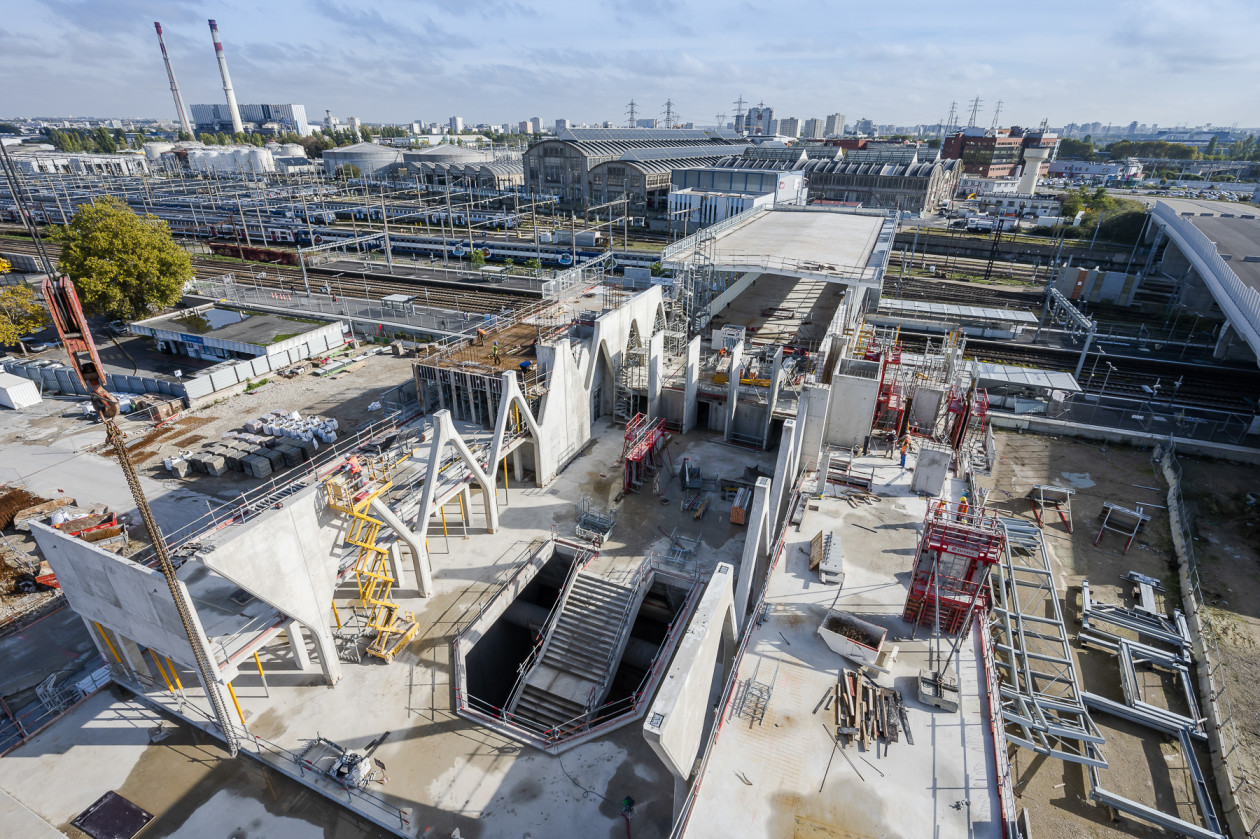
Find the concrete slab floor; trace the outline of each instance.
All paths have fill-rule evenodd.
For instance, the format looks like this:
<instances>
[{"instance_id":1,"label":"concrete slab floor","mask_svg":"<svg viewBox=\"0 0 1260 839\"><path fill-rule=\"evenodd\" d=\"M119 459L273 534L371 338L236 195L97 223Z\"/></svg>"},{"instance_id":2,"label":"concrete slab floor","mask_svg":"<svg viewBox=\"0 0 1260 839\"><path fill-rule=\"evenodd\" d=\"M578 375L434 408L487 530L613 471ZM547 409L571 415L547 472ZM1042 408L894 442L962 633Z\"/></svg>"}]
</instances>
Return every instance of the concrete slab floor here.
<instances>
[{"instance_id":1,"label":"concrete slab floor","mask_svg":"<svg viewBox=\"0 0 1260 839\"><path fill-rule=\"evenodd\" d=\"M719 265L730 255L773 255L791 260L809 261L841 267L865 267L884 221L883 217L854 215L841 213L771 212L720 236L716 243L714 259Z\"/></svg>"},{"instance_id":2,"label":"concrete slab floor","mask_svg":"<svg viewBox=\"0 0 1260 839\"><path fill-rule=\"evenodd\" d=\"M841 499L825 498L812 502L800 527L789 530L782 559L769 579L767 619L754 630L736 677L774 685L762 723L731 715L729 706L686 829L687 837L772 836L911 837L995 837L1002 836L988 720L984 717L977 632L962 645L957 662L963 704L960 715L922 706L916 699L916 672L929 664L929 629L919 629L916 642L909 640L911 627L901 620L909 571L927 502L909 492L909 473L882 456L858 460L874 467L879 503L854 509ZM887 644L901 647L896 666L878 682L903 691L914 745L902 739L884 749L860 751L855 744L844 748L853 765L832 751L833 712L815 711L820 700L836 683L840 669L855 666L828 648L816 631L833 604L889 629ZM839 530L847 575L843 588L820 583L808 566L809 542L819 531Z\"/></svg>"},{"instance_id":3,"label":"concrete slab floor","mask_svg":"<svg viewBox=\"0 0 1260 839\"><path fill-rule=\"evenodd\" d=\"M714 328L721 325L746 326L749 330L749 343L755 346L767 346L772 349L780 345L816 345L822 338L832 317L843 298L845 289L844 285L770 274L760 276L728 306L714 316ZM770 309L781 310L769 316L762 313Z\"/></svg>"},{"instance_id":4,"label":"concrete slab floor","mask_svg":"<svg viewBox=\"0 0 1260 839\"><path fill-rule=\"evenodd\" d=\"M344 664L344 679L332 690L321 684L314 672L298 673L283 640L269 645L262 654L268 685L254 673L242 673L234 685L251 732L288 750L301 751L305 740L321 735L350 748L361 748L387 730L392 734L375 754L388 768L388 784L372 789L395 805L411 811L411 835L446 835L458 827L464 837L595 835L623 830L619 802L628 795L636 799L635 837L667 836L673 813L673 780L646 744L636 724L553 758L455 716L452 705L449 640L453 631L511 570L530 539L550 534L553 523L561 536L572 536L579 499L588 495L598 506L608 506L621 490L621 427L606 424L594 444L546 488L511 487L498 534L484 534L480 500L471 503L473 522L466 540L449 509L449 554L439 526L430 532L436 593L429 601L417 598L409 575L393 599L415 612L421 628L416 640L390 665L367 657L362 664ZM638 564L648 550L664 551L670 529L702 540L701 565L711 567L720 561L737 562L746 530L728 522L728 505L716 499L701 521L681 509L678 482L661 478L666 505L652 492L628 495L619 503L619 522L596 561L609 575ZM684 454L699 461L705 474L738 476L749 463L772 469L773 454L730 447L705 434L676 438L669 447L675 468ZM352 583L339 591L338 606L345 616L357 593ZM196 683L191 673L180 672L185 688Z\"/></svg>"},{"instance_id":5,"label":"concrete slab floor","mask_svg":"<svg viewBox=\"0 0 1260 839\"><path fill-rule=\"evenodd\" d=\"M0 834L31 839L80 834L69 826L70 821L104 793L112 790L156 816L141 834L147 839L225 837L273 837L277 839L384 839L391 834L259 762L245 757L231 759L209 735L166 719L147 707L106 690L85 702L54 727L0 761ZM150 731L161 723L168 735L155 744L149 743Z\"/></svg>"}]
</instances>

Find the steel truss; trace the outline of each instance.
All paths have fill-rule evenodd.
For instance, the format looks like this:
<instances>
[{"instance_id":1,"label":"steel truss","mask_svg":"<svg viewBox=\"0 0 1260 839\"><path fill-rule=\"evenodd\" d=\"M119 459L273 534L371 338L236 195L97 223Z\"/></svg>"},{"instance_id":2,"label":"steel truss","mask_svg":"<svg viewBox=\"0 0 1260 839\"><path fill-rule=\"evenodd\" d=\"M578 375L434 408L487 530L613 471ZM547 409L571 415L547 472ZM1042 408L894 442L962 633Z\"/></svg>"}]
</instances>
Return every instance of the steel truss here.
<instances>
[{"instance_id":1,"label":"steel truss","mask_svg":"<svg viewBox=\"0 0 1260 839\"><path fill-rule=\"evenodd\" d=\"M1108 768L1099 747L1105 742L1085 706L1041 530L1026 521L1003 517L1000 522L1007 536L1003 554L992 573L992 602L989 629L993 639L994 663L998 672L1000 705L1007 740L1037 753L1095 768Z\"/></svg>"}]
</instances>

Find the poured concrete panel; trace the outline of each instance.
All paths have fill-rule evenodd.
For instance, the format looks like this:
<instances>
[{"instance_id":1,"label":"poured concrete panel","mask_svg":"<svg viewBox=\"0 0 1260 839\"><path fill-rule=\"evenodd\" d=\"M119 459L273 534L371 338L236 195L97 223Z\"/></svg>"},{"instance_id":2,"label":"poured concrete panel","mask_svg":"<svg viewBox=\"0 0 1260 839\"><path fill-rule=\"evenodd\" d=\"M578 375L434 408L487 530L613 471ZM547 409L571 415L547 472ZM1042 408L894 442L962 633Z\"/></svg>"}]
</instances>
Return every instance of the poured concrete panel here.
<instances>
[{"instance_id":1,"label":"poured concrete panel","mask_svg":"<svg viewBox=\"0 0 1260 839\"><path fill-rule=\"evenodd\" d=\"M341 515L327 507L322 486L314 485L284 499L282 507L269 509L242 523L231 525L201 539L207 548L198 553L197 558L202 564L278 610L310 627L325 627L328 623L341 544Z\"/></svg>"},{"instance_id":2,"label":"poured concrete panel","mask_svg":"<svg viewBox=\"0 0 1260 839\"><path fill-rule=\"evenodd\" d=\"M719 563L708 583L667 674L647 715L643 730L645 739L666 766L678 778L689 779L698 754L707 714L711 704L709 700L715 669L724 641L734 642L734 568L726 563Z\"/></svg>"},{"instance_id":3,"label":"poured concrete panel","mask_svg":"<svg viewBox=\"0 0 1260 839\"><path fill-rule=\"evenodd\" d=\"M860 445L870 433L879 390L878 378L835 374L832 379L831 385L830 404L827 412L826 431L823 441L828 445L846 447Z\"/></svg>"},{"instance_id":4,"label":"poured concrete panel","mask_svg":"<svg viewBox=\"0 0 1260 839\"><path fill-rule=\"evenodd\" d=\"M188 669L196 669L197 665L176 607L168 592L164 577L160 572L115 555L38 522L31 522L31 532L45 558L55 573L69 604L85 620L97 622L124 635L142 646L158 650ZM195 611L191 610L195 627L204 644L204 633ZM180 580L177 588L189 603L186 585Z\"/></svg>"},{"instance_id":5,"label":"poured concrete panel","mask_svg":"<svg viewBox=\"0 0 1260 839\"><path fill-rule=\"evenodd\" d=\"M946 448L936 448L926 445L917 452L910 489L919 494L934 496L939 495L943 487L952 458L952 452Z\"/></svg>"}]
</instances>

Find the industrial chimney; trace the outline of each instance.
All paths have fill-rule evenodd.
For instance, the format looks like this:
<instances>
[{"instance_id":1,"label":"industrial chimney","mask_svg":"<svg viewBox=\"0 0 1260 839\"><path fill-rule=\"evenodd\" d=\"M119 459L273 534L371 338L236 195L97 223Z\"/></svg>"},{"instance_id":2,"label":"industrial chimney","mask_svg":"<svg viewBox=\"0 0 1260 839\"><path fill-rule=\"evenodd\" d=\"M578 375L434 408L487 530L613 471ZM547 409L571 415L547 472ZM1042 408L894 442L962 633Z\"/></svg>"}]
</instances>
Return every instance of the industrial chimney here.
<instances>
[{"instance_id":1,"label":"industrial chimney","mask_svg":"<svg viewBox=\"0 0 1260 839\"><path fill-rule=\"evenodd\" d=\"M211 31L229 110L232 121L234 134L243 132L243 127L239 111L233 90L227 65L215 20L209 20L209 27Z\"/></svg>"},{"instance_id":2,"label":"industrial chimney","mask_svg":"<svg viewBox=\"0 0 1260 839\"><path fill-rule=\"evenodd\" d=\"M154 22L162 54L168 75L174 100L177 110L182 131L186 133L189 137L193 137L193 131L183 104L182 99L164 41L162 29L160 22Z\"/></svg>"}]
</instances>

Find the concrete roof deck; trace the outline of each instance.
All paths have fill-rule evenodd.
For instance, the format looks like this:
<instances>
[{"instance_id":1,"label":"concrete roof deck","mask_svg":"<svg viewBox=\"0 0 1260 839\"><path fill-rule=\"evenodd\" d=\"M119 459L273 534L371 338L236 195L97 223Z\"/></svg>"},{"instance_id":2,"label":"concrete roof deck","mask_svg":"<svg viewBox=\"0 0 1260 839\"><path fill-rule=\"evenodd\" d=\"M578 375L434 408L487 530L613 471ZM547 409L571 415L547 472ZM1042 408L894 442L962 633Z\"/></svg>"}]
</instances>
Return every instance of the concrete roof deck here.
<instances>
[{"instance_id":1,"label":"concrete roof deck","mask_svg":"<svg viewBox=\"0 0 1260 839\"><path fill-rule=\"evenodd\" d=\"M885 221L885 216L835 212L771 211L760 215L751 221L721 232L713 246L713 261L719 266L730 264L744 264L754 257L764 260L769 258L804 267L815 266L820 273L855 272L866 268ZM682 263L695 254L694 249L681 253L670 259L669 263Z\"/></svg>"},{"instance_id":2,"label":"concrete roof deck","mask_svg":"<svg viewBox=\"0 0 1260 839\"><path fill-rule=\"evenodd\" d=\"M903 581L910 566L927 502L908 492L909 473L887 458L866 457L858 463L873 466L880 503L852 508L841 499L823 498L806 513L799 530L789 530L783 554L768 583L766 621L754 628L736 678L775 683L761 724L731 715L732 707L723 708L723 726L712 749L686 830L685 837L781 836L888 837L997 837L1002 835L989 722L985 716L977 632L962 645L957 663L962 693L962 714L945 713L924 706L916 700L915 681L919 668L928 667L928 631L920 628L917 641L909 641L911 627L900 619L906 593ZM830 650L816 632L832 603L889 629L887 644L901 647L893 672L877 681L903 691L914 746L904 738L877 751L845 746L846 756L833 755L833 712L817 710L821 699L836 683L840 668L856 669L853 663ZM822 584L808 568L809 541L820 531L834 531L840 535L847 577L842 588Z\"/></svg>"}]
</instances>

